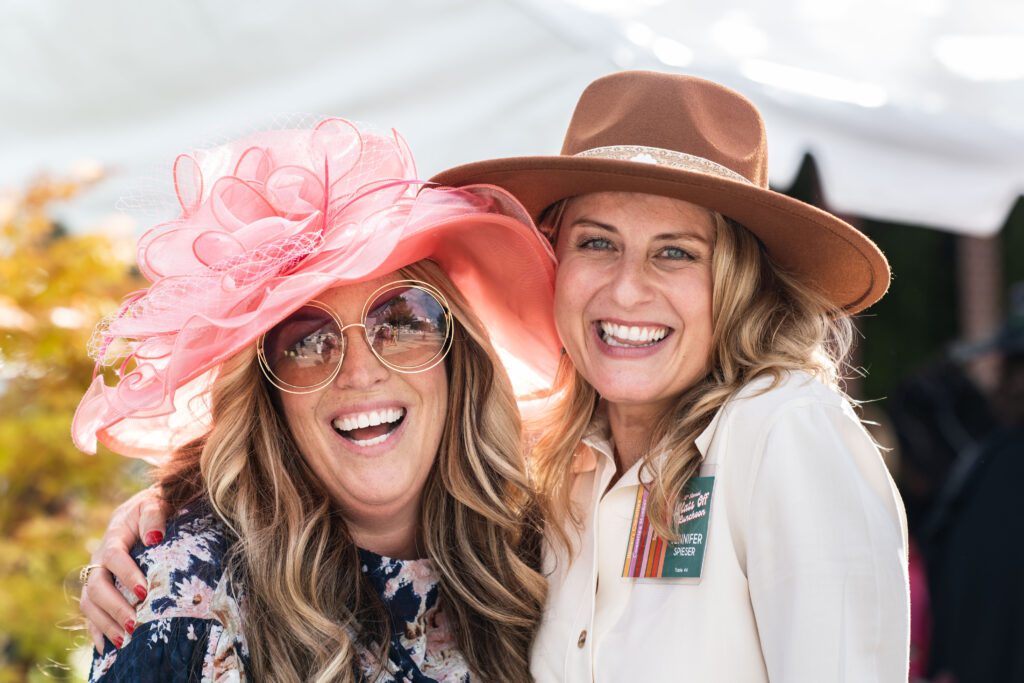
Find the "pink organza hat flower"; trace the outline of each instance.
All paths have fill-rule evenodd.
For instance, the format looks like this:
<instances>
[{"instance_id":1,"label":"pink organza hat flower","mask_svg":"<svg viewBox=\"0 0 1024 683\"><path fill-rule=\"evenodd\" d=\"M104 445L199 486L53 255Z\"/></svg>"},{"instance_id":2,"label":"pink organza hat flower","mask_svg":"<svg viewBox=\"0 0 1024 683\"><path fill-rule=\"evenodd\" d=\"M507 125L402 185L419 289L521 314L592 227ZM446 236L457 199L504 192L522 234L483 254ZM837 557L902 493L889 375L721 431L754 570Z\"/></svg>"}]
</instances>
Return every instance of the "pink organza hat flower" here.
<instances>
[{"instance_id":1,"label":"pink organza hat flower","mask_svg":"<svg viewBox=\"0 0 1024 683\"><path fill-rule=\"evenodd\" d=\"M73 417L72 436L80 450L95 453L97 439L118 454L157 459L206 432L210 421L208 391L220 364L322 291L340 285L373 279L422 259L432 259L447 273L486 327L495 346L512 367L513 380L531 378L517 389L541 388L555 373L559 344L551 315L555 260L550 247L515 198L489 185L456 189L422 186L406 143L396 132L378 133L340 119L325 119L312 128L264 131L221 146L177 157L172 176L181 212L177 219L152 227L138 242L138 266L152 286L129 297L118 313L99 324L89 349L98 364L119 367L118 382L109 386L98 371Z\"/></svg>"}]
</instances>

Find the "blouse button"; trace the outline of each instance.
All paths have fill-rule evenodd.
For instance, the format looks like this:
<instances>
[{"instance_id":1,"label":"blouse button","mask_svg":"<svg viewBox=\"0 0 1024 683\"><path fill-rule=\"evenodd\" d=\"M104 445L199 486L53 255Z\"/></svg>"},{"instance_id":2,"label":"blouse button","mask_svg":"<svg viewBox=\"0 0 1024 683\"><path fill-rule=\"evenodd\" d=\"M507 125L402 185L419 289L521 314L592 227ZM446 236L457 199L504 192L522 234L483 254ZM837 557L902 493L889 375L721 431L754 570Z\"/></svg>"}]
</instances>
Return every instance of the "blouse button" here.
<instances>
[{"instance_id":1,"label":"blouse button","mask_svg":"<svg viewBox=\"0 0 1024 683\"><path fill-rule=\"evenodd\" d=\"M577 643L578 648L582 649L585 645L587 637L587 632L584 628L580 634Z\"/></svg>"}]
</instances>

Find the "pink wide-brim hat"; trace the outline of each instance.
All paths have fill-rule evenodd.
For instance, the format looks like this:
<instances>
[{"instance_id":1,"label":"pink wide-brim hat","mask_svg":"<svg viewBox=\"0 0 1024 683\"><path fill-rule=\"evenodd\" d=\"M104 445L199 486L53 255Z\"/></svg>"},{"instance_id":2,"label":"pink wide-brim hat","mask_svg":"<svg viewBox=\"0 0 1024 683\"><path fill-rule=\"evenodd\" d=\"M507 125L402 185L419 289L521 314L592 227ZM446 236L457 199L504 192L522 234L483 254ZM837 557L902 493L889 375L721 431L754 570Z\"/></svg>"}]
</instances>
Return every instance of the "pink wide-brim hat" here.
<instances>
[{"instance_id":1,"label":"pink wide-brim hat","mask_svg":"<svg viewBox=\"0 0 1024 683\"><path fill-rule=\"evenodd\" d=\"M138 242L138 266L152 286L130 297L117 313L99 324L90 346L99 371L104 364L118 367L118 381L109 386L98 371L75 413L71 433L78 449L94 454L97 440L121 455L159 460L210 429L209 390L221 364L302 305L328 288L374 279L426 258L439 264L483 323L520 392L544 388L554 375L560 346L552 317L555 260L551 249L520 204L506 192L491 186L448 188L422 186L407 146L396 132L377 133L340 119L325 119L311 129L269 130L214 148L177 157L172 177L181 212L178 219L151 228Z\"/></svg>"}]
</instances>

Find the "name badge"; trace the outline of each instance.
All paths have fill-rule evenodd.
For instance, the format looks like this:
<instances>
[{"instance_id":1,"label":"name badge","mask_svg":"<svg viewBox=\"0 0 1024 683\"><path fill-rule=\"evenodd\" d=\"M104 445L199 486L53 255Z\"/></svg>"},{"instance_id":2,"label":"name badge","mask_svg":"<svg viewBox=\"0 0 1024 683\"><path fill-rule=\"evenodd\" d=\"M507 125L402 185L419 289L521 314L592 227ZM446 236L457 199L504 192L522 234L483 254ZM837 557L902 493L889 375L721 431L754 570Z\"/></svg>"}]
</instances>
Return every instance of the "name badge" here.
<instances>
[{"instance_id":1,"label":"name badge","mask_svg":"<svg viewBox=\"0 0 1024 683\"><path fill-rule=\"evenodd\" d=\"M668 542L656 534L647 513L647 509L650 492L643 486L639 486L622 574L623 578L700 578L706 549L711 500L715 476L702 476L690 479L674 511L674 521L680 537L679 542Z\"/></svg>"}]
</instances>

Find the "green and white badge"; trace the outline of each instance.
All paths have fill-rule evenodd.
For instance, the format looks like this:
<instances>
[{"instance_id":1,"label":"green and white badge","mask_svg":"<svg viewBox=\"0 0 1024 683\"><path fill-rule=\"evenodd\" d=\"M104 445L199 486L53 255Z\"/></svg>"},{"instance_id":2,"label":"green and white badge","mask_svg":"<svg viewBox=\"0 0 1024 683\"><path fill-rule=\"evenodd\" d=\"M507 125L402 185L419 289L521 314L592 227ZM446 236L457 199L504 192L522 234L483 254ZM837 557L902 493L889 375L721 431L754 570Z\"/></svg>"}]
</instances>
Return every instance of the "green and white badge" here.
<instances>
[{"instance_id":1,"label":"green and white badge","mask_svg":"<svg viewBox=\"0 0 1024 683\"><path fill-rule=\"evenodd\" d=\"M622 574L626 578L701 578L707 540L712 495L715 476L701 476L690 480L675 507L674 519L680 538L679 542L668 542L656 534L647 513L649 491L643 486L639 487Z\"/></svg>"}]
</instances>

